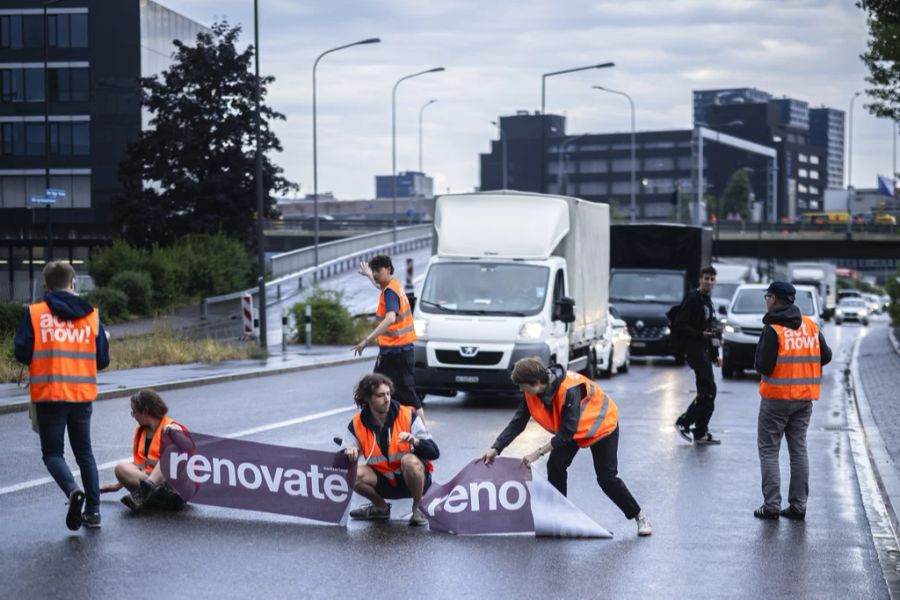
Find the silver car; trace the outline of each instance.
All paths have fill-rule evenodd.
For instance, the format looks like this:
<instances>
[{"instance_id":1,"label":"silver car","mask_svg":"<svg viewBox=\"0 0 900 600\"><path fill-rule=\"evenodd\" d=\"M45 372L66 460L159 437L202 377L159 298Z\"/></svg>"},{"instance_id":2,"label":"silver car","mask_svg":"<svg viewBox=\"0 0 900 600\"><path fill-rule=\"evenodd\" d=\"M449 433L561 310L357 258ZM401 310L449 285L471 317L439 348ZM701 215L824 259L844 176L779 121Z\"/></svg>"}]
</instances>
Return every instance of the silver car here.
<instances>
[{"instance_id":1,"label":"silver car","mask_svg":"<svg viewBox=\"0 0 900 600\"><path fill-rule=\"evenodd\" d=\"M846 321L857 321L866 327L869 323L870 306L868 302L861 298L855 298L849 297L843 299L838 303L835 314L835 323L839 325Z\"/></svg>"}]
</instances>

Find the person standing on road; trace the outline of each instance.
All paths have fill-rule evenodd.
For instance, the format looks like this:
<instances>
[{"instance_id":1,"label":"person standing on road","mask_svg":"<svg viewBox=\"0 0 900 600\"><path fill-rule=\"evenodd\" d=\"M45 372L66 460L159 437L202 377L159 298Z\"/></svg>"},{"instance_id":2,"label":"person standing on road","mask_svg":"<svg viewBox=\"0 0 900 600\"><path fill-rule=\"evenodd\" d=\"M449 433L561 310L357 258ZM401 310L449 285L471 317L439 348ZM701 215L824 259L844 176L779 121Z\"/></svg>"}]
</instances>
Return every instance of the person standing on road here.
<instances>
[{"instance_id":1,"label":"person standing on road","mask_svg":"<svg viewBox=\"0 0 900 600\"><path fill-rule=\"evenodd\" d=\"M628 520L636 520L639 537L652 535L651 523L617 473L619 429L617 405L593 381L575 372L567 371L560 365L551 365L549 369L537 358L523 358L515 364L510 378L525 395L513 418L482 458L485 464L490 464L525 428L530 418L534 418L543 428L553 434L551 440L523 458L521 463L528 468L549 451L547 469L549 482L563 495L567 495L567 470L580 448L590 447L597 480L602 490L619 508Z\"/></svg>"},{"instance_id":2,"label":"person standing on road","mask_svg":"<svg viewBox=\"0 0 900 600\"><path fill-rule=\"evenodd\" d=\"M37 420L43 461L52 477L68 498L67 527L74 531L83 525L96 529L101 525L98 470L92 451L91 430L92 402L97 399L96 373L109 365L108 340L96 309L73 293L75 271L67 261L50 261L43 269L45 293L43 301L28 306L18 327L14 342L14 353L17 361L29 366L31 399ZM84 491L79 488L63 456L66 430L75 460L79 467Z\"/></svg>"},{"instance_id":3,"label":"person standing on road","mask_svg":"<svg viewBox=\"0 0 900 600\"><path fill-rule=\"evenodd\" d=\"M431 485L432 461L439 459L439 450L415 409L392 401L393 385L390 379L381 374L375 373L363 376L354 390L354 401L360 409L349 424L341 445L348 459L354 464L361 455L366 464L359 465L354 490L371 502L350 512L351 518L359 520L390 520L391 504L384 499L412 498L413 506L409 524L416 526L425 525L427 521L419 506L423 494Z\"/></svg>"},{"instance_id":4,"label":"person standing on road","mask_svg":"<svg viewBox=\"0 0 900 600\"><path fill-rule=\"evenodd\" d=\"M186 503L177 492L165 482L159 462L162 449L162 434L176 429L187 434L185 427L169 417L167 404L157 392L151 389L143 389L130 398L131 414L138 424L134 432L132 460L119 462L115 468L116 483L103 485L100 489L101 493L115 492L125 487L131 493L121 498L122 503L135 512L147 506L162 508L169 510L180 510Z\"/></svg>"},{"instance_id":5,"label":"person standing on road","mask_svg":"<svg viewBox=\"0 0 900 600\"><path fill-rule=\"evenodd\" d=\"M380 294L376 317L382 320L376 328L353 348L354 354L359 355L372 340L377 340L380 350L374 369L374 373L380 373L388 377L394 384L397 398L401 405L413 407L419 412L419 416L425 418L421 402L414 389L414 344L416 338L411 306L399 281L393 276L394 268L390 257L385 255L376 255L368 263L360 263L359 273L367 278L380 290Z\"/></svg>"},{"instance_id":6,"label":"person standing on road","mask_svg":"<svg viewBox=\"0 0 900 600\"><path fill-rule=\"evenodd\" d=\"M714 377L713 366L721 366L719 355L719 331L716 314L711 299L711 294L716 282L716 270L709 265L701 270L698 288L688 293L683 300L673 322L672 335L683 342L686 358L689 366L695 373L696 395L685 412L678 417L675 424L676 429L683 438L696 444L720 444L721 440L713 437L707 428L714 410L717 388Z\"/></svg>"},{"instance_id":7,"label":"person standing on road","mask_svg":"<svg viewBox=\"0 0 900 600\"><path fill-rule=\"evenodd\" d=\"M819 398L822 367L831 361L832 353L823 336L812 319L803 315L794 304L796 293L794 286L787 282L775 281L769 287L765 295L768 312L763 319L764 328L756 349L755 366L761 377L759 388L761 399L758 421L758 444L764 504L754 511L754 516L761 519L777 519L781 516L795 520L805 520L808 491L809 468L806 444L806 435L812 412L812 403ZM789 506L781 510L781 501L779 456L781 441L786 436L790 460Z\"/></svg>"}]
</instances>

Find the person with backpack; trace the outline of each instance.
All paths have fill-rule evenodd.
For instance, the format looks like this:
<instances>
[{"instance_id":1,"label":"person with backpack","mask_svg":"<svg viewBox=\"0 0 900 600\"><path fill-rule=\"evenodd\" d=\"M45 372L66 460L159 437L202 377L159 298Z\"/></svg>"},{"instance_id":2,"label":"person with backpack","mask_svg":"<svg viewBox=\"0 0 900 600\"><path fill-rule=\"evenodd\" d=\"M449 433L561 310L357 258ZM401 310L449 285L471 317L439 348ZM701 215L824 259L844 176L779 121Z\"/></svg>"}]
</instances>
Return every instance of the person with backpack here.
<instances>
[{"instance_id":1,"label":"person with backpack","mask_svg":"<svg viewBox=\"0 0 900 600\"><path fill-rule=\"evenodd\" d=\"M721 440L714 437L708 432L708 425L713 413L717 390L712 366L721 366L721 360L719 356L719 335L716 314L710 297L716 281L716 271L711 265L701 269L698 288L689 292L685 297L672 320L672 334L683 346L688 365L694 371L696 384L696 394L686 411L677 418L675 425L677 432L687 441L697 444L720 444Z\"/></svg>"}]
</instances>

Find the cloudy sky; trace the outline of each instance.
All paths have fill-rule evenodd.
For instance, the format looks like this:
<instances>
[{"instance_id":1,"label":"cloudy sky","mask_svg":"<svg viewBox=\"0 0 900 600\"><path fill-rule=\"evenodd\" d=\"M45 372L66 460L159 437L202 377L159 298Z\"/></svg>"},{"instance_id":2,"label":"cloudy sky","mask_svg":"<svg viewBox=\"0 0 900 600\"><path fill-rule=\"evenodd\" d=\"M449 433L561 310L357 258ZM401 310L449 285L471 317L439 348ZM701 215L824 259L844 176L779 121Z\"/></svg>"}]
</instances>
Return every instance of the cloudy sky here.
<instances>
[{"instance_id":1,"label":"cloudy sky","mask_svg":"<svg viewBox=\"0 0 900 600\"><path fill-rule=\"evenodd\" d=\"M864 14L849 0L383 0L260 0L261 72L276 76L268 102L288 117L275 126L285 150L276 160L304 194L312 192L311 69L316 56L324 50L369 37L381 37L382 43L343 50L323 58L317 70L319 189L343 199L373 197L375 175L391 172L391 87L400 77L440 65L448 70L403 82L398 91L398 171L418 168L418 109L431 98L438 101L424 112L424 170L435 178L435 192L472 190L479 182L478 154L487 151L496 131L490 121L518 110L539 110L541 73L608 61L616 62L615 68L562 76L548 80L548 112L566 114L568 134L628 131L628 108L626 99L590 89L599 84L631 94L637 106L637 130L690 128L692 89L750 87L847 111L852 92L865 89L866 70L857 56L865 50L867 31ZM858 187L874 187L876 173L890 173L893 150L893 125L864 111L864 98L857 99L854 110L853 183ZM206 25L223 18L244 26L244 42L252 42L253 0L159 0L163 4Z\"/></svg>"}]
</instances>

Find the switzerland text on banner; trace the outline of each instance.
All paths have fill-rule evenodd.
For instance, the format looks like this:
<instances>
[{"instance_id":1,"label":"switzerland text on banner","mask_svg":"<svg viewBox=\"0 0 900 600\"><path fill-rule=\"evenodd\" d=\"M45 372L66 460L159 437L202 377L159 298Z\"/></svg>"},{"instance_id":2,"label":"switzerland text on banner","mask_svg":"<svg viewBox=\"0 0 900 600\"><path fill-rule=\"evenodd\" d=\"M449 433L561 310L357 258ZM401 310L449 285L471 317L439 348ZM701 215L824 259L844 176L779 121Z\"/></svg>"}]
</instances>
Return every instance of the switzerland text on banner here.
<instances>
[{"instance_id":1,"label":"switzerland text on banner","mask_svg":"<svg viewBox=\"0 0 900 600\"><path fill-rule=\"evenodd\" d=\"M217 437L191 432L189 437L178 431L172 431L162 439L161 470L166 479L184 499L193 503L282 514L330 523L345 525L356 474L356 465L351 465L343 453L301 449Z\"/></svg>"},{"instance_id":2,"label":"switzerland text on banner","mask_svg":"<svg viewBox=\"0 0 900 600\"><path fill-rule=\"evenodd\" d=\"M479 459L463 468L455 477L445 484L434 483L422 499L422 506L432 530L458 534L504 534L531 533L540 536L612 538L612 534L595 522L570 502L545 479L522 465L519 459L500 457L488 466Z\"/></svg>"}]
</instances>

